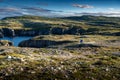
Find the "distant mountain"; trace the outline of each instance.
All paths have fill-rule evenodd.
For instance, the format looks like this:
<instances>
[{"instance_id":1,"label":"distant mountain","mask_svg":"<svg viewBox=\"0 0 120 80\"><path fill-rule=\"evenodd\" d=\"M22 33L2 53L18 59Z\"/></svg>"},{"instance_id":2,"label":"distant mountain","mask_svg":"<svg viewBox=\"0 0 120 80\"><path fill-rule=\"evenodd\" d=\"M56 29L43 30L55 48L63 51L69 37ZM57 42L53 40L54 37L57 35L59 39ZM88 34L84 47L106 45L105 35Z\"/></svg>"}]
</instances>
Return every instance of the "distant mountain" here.
<instances>
[{"instance_id":1,"label":"distant mountain","mask_svg":"<svg viewBox=\"0 0 120 80\"><path fill-rule=\"evenodd\" d=\"M87 21L85 22L92 21L107 21L116 22L114 21L119 22L120 22L120 17L112 17L98 16L93 16L89 15L77 16L66 17L58 18L52 18L37 16L26 15L24 16L18 16L10 17L6 17L0 20L6 20L15 19L19 19L17 20L22 19L29 19L40 20L44 19L45 20L57 20L55 19L59 20L57 19L68 20L81 21Z\"/></svg>"},{"instance_id":2,"label":"distant mountain","mask_svg":"<svg viewBox=\"0 0 120 80\"><path fill-rule=\"evenodd\" d=\"M118 22L119 21L120 23L120 18L118 17L112 17L98 16L94 16L88 15L84 15L82 16L77 16L65 17L61 19L65 19L69 20L82 21L117 21Z\"/></svg>"},{"instance_id":3,"label":"distant mountain","mask_svg":"<svg viewBox=\"0 0 120 80\"><path fill-rule=\"evenodd\" d=\"M27 15L23 15L25 16L18 16L10 17L6 17L0 20L4 20L17 19L36 19L34 20L39 19L49 19L47 17L35 16Z\"/></svg>"}]
</instances>

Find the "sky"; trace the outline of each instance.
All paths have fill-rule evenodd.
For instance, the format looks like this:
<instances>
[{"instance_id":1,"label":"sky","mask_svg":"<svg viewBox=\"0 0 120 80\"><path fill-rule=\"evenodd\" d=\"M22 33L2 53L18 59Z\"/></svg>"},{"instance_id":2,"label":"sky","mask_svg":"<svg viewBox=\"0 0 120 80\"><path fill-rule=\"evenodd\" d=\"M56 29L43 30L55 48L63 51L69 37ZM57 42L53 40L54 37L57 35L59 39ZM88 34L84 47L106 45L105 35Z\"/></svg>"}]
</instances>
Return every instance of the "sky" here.
<instances>
[{"instance_id":1,"label":"sky","mask_svg":"<svg viewBox=\"0 0 120 80\"><path fill-rule=\"evenodd\" d=\"M105 16L120 17L120 0L0 0L0 18L15 16L28 15L42 16L53 17L59 17L76 16L88 15L101 16Z\"/></svg>"}]
</instances>

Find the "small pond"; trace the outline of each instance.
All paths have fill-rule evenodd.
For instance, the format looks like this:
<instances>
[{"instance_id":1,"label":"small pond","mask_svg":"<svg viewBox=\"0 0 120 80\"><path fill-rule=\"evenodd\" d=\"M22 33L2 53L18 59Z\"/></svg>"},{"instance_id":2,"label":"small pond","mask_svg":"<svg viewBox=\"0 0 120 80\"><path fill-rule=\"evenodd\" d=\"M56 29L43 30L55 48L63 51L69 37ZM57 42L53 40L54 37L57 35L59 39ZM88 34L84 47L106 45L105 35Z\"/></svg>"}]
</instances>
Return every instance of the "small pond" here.
<instances>
[{"instance_id":1,"label":"small pond","mask_svg":"<svg viewBox=\"0 0 120 80\"><path fill-rule=\"evenodd\" d=\"M3 37L5 38L0 38L0 40L8 40L13 42L14 44L14 46L18 46L18 45L21 41L30 39L32 37L12 37L14 38L7 37Z\"/></svg>"}]
</instances>

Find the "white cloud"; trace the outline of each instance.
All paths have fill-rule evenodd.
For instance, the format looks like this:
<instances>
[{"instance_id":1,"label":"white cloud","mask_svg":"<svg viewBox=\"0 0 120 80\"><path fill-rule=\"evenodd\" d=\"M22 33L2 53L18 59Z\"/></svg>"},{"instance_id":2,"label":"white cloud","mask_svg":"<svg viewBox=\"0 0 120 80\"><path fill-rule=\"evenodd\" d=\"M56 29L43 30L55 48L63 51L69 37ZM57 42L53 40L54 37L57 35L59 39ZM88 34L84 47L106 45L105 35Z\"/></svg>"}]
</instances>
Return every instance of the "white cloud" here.
<instances>
[{"instance_id":1,"label":"white cloud","mask_svg":"<svg viewBox=\"0 0 120 80\"><path fill-rule=\"evenodd\" d=\"M116 10L113 8L109 8L107 9L111 11L112 10Z\"/></svg>"},{"instance_id":2,"label":"white cloud","mask_svg":"<svg viewBox=\"0 0 120 80\"><path fill-rule=\"evenodd\" d=\"M93 6L87 5L75 4L71 5L74 7L83 8L95 8Z\"/></svg>"}]
</instances>

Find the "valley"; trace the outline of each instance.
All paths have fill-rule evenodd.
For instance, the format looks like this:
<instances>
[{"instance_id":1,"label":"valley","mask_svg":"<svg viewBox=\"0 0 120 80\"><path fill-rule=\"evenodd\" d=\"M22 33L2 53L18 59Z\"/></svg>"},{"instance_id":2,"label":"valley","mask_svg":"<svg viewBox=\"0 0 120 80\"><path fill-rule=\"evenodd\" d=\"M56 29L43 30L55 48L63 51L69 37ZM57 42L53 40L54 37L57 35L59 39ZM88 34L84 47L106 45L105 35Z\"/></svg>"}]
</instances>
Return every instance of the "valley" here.
<instances>
[{"instance_id":1,"label":"valley","mask_svg":"<svg viewBox=\"0 0 120 80\"><path fill-rule=\"evenodd\" d=\"M119 80L120 78L120 22L120 18L99 16L89 16L71 17L55 18L51 18L35 16L18 16L14 17L7 17L0 20L0 38L1 36L0 43L0 80L62 80L60 79L67 80ZM8 39L5 40L6 37L11 38L12 38L12 40ZM18 45L13 45L16 44Z\"/></svg>"}]
</instances>

